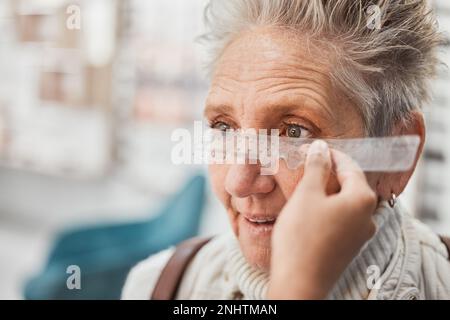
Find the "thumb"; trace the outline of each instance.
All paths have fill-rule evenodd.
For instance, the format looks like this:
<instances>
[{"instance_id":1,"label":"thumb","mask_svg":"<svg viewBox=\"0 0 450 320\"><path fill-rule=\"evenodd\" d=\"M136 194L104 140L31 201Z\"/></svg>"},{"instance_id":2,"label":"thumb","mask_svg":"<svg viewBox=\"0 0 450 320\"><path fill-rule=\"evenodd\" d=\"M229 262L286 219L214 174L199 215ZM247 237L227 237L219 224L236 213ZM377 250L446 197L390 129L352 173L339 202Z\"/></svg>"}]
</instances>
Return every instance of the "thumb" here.
<instances>
[{"instance_id":1,"label":"thumb","mask_svg":"<svg viewBox=\"0 0 450 320\"><path fill-rule=\"evenodd\" d=\"M304 173L301 183L300 181L301 189L311 191L325 193L326 186L330 175L332 164L330 153L330 151L326 142L322 140L315 140L310 146L306 158L304 169Z\"/></svg>"}]
</instances>

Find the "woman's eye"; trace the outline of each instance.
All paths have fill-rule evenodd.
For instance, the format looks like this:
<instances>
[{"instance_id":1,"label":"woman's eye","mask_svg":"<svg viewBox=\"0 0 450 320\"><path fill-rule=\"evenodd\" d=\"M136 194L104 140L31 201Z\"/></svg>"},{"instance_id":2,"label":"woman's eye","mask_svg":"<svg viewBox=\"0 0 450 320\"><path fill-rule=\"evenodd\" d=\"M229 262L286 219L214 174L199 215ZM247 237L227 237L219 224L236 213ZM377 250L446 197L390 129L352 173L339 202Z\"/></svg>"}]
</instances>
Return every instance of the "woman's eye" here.
<instances>
[{"instance_id":1,"label":"woman's eye","mask_svg":"<svg viewBox=\"0 0 450 320\"><path fill-rule=\"evenodd\" d=\"M286 130L286 136L292 138L306 138L309 132L307 129L299 125L295 124L288 124Z\"/></svg>"},{"instance_id":2,"label":"woman's eye","mask_svg":"<svg viewBox=\"0 0 450 320\"><path fill-rule=\"evenodd\" d=\"M215 122L217 123L213 123L211 127L214 129L222 131L226 131L231 129L231 127L227 124L223 122Z\"/></svg>"}]
</instances>

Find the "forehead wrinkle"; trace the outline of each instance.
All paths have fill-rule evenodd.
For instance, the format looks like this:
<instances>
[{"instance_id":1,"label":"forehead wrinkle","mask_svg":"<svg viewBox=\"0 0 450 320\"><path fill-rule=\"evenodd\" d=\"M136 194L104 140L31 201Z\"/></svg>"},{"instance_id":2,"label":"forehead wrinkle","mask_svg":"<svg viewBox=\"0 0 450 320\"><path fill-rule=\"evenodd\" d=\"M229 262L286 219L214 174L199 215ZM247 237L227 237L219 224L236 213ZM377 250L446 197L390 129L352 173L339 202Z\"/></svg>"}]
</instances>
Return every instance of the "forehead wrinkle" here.
<instances>
[{"instance_id":1,"label":"forehead wrinkle","mask_svg":"<svg viewBox=\"0 0 450 320\"><path fill-rule=\"evenodd\" d=\"M211 87L210 92L215 93L217 89L221 89L230 93L235 93L233 88L228 88L227 85L236 86L244 86L247 88L255 88L255 92L260 93L263 91L278 87L289 86L293 87L298 86L301 88L307 88L315 92L320 95L326 100L326 96L325 94L329 92L328 87L323 85L323 83L317 79L306 76L278 76L268 75L252 79L251 81L245 81L241 79L235 79L224 77L216 78ZM277 82L273 83L275 79ZM277 90L271 92L277 92Z\"/></svg>"},{"instance_id":2,"label":"forehead wrinkle","mask_svg":"<svg viewBox=\"0 0 450 320\"><path fill-rule=\"evenodd\" d=\"M281 96L278 100L286 100L286 97L292 97L288 100L308 99L312 100L315 104L323 109L324 113L326 113L330 118L334 119L335 117L331 109L331 104L327 95L322 90L318 90L307 83L296 83L276 84L272 86L265 88L264 91L268 91L268 95L279 97L277 96ZM258 93L263 93L262 90ZM266 94L261 96L266 97ZM272 99L277 100L273 97ZM305 104L309 105L308 103Z\"/></svg>"},{"instance_id":3,"label":"forehead wrinkle","mask_svg":"<svg viewBox=\"0 0 450 320\"><path fill-rule=\"evenodd\" d=\"M330 86L328 74L320 69L306 66L300 66L297 64L287 64L285 63L281 65L277 63L277 66L264 67L264 65L260 65L256 67L253 73L242 74L239 69L235 70L227 67L227 71L223 70L217 74L212 85L220 85L223 89L232 93L233 89L224 88L220 83L227 85L236 86L242 85L249 88L249 84L259 92L278 85L283 85L287 83L291 83L300 81L307 84L311 83L311 90L316 90L323 96L329 93ZM312 85L316 85L318 87L313 89Z\"/></svg>"},{"instance_id":4,"label":"forehead wrinkle","mask_svg":"<svg viewBox=\"0 0 450 320\"><path fill-rule=\"evenodd\" d=\"M335 118L331 108L330 110L332 104L330 100L331 90L328 79L323 72L314 70L314 74L313 75L306 73L298 74L298 72L294 75L269 75L264 79L259 80L259 83L256 87L256 92L259 96L264 97L281 94L289 96L293 94L297 96L304 96L314 101L318 105L323 108L326 113L333 119Z\"/></svg>"},{"instance_id":5,"label":"forehead wrinkle","mask_svg":"<svg viewBox=\"0 0 450 320\"><path fill-rule=\"evenodd\" d=\"M308 78L304 77L296 77L295 80L288 79L284 79L285 81L272 82L273 79L268 79L266 84L260 84L255 91L258 93L262 93L265 91L272 93L277 93L286 89L306 89L312 91L316 94L320 96L326 101L328 102L328 96L329 90L325 87L323 85L320 81L312 81Z\"/></svg>"},{"instance_id":6,"label":"forehead wrinkle","mask_svg":"<svg viewBox=\"0 0 450 320\"><path fill-rule=\"evenodd\" d=\"M311 115L314 114L326 121L332 120L335 121L336 117L330 110L330 109L316 98L310 94L302 92L303 93L291 93L287 95L283 93L280 97L274 97L265 101L258 101L258 113L263 114L270 118L275 112L288 114L303 113L305 112Z\"/></svg>"},{"instance_id":7,"label":"forehead wrinkle","mask_svg":"<svg viewBox=\"0 0 450 320\"><path fill-rule=\"evenodd\" d=\"M254 119L263 118L258 116L263 114L270 116L271 112L270 107L284 104L293 105L298 105L298 108L309 108L322 115L322 118L326 118L335 120L335 115L331 112L329 100L323 90L313 88L314 84L321 85L319 81L309 81L309 79L299 82L301 78L297 77L295 83L290 80L282 83L269 84L256 90L247 96L248 101L237 101L240 95L235 92L231 89L226 88L217 81L216 88L212 90L215 92L218 88L227 92L227 98L221 97L232 107L235 114L240 120L248 120L247 117L251 115ZM253 100L255 94L261 98ZM239 85L241 81L233 81ZM250 106L255 105L255 110ZM311 103L307 100L314 101ZM258 87L253 85L251 87Z\"/></svg>"},{"instance_id":8,"label":"forehead wrinkle","mask_svg":"<svg viewBox=\"0 0 450 320\"><path fill-rule=\"evenodd\" d=\"M225 91L232 94L233 92L233 90L229 88L227 88L226 84L219 81L216 81L211 84L211 89L210 87L209 93L213 95L214 94L218 94L217 90L218 91L219 91L218 89Z\"/></svg>"},{"instance_id":9,"label":"forehead wrinkle","mask_svg":"<svg viewBox=\"0 0 450 320\"><path fill-rule=\"evenodd\" d=\"M297 66L273 66L269 67L262 65L256 65L253 72L242 72L242 67L243 63L234 67L227 66L225 70L218 71L215 75L212 82L214 84L221 80L239 83L246 82L255 82L267 80L285 79L290 80L307 79L307 80L321 85L329 83L328 73L324 71L308 67L296 65Z\"/></svg>"}]
</instances>

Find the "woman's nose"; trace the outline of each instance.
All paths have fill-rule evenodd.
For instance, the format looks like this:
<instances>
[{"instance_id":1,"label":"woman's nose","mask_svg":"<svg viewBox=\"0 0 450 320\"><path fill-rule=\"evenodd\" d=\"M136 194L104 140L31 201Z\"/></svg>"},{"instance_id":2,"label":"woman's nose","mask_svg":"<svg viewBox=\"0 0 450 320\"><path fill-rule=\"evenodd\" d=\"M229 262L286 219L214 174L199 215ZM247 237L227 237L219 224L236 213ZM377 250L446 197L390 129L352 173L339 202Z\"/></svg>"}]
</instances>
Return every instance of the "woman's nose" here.
<instances>
[{"instance_id":1,"label":"woman's nose","mask_svg":"<svg viewBox=\"0 0 450 320\"><path fill-rule=\"evenodd\" d=\"M273 176L260 174L260 165L256 164L235 164L230 167L226 175L225 188L230 195L241 198L256 194L266 194L271 192L275 186L275 181Z\"/></svg>"}]
</instances>

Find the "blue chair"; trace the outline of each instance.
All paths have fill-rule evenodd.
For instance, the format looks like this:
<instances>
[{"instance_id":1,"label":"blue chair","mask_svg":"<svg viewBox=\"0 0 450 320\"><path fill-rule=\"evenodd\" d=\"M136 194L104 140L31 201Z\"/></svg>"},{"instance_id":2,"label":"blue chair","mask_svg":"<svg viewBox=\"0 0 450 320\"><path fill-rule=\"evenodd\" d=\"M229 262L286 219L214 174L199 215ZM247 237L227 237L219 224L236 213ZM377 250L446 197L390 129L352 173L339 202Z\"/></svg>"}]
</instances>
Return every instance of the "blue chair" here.
<instances>
[{"instance_id":1,"label":"blue chair","mask_svg":"<svg viewBox=\"0 0 450 320\"><path fill-rule=\"evenodd\" d=\"M195 176L175 195L169 199L158 215L150 220L131 223L105 225L74 229L63 232L57 239L48 259L47 263L43 272L29 281L25 287L24 294L26 299L119 299L126 276L132 266L150 255L193 236L197 235L205 200L205 178L201 176ZM79 267L81 272L81 289L68 289L66 282L70 274L66 273L69 265L75 265Z\"/></svg>"}]
</instances>

